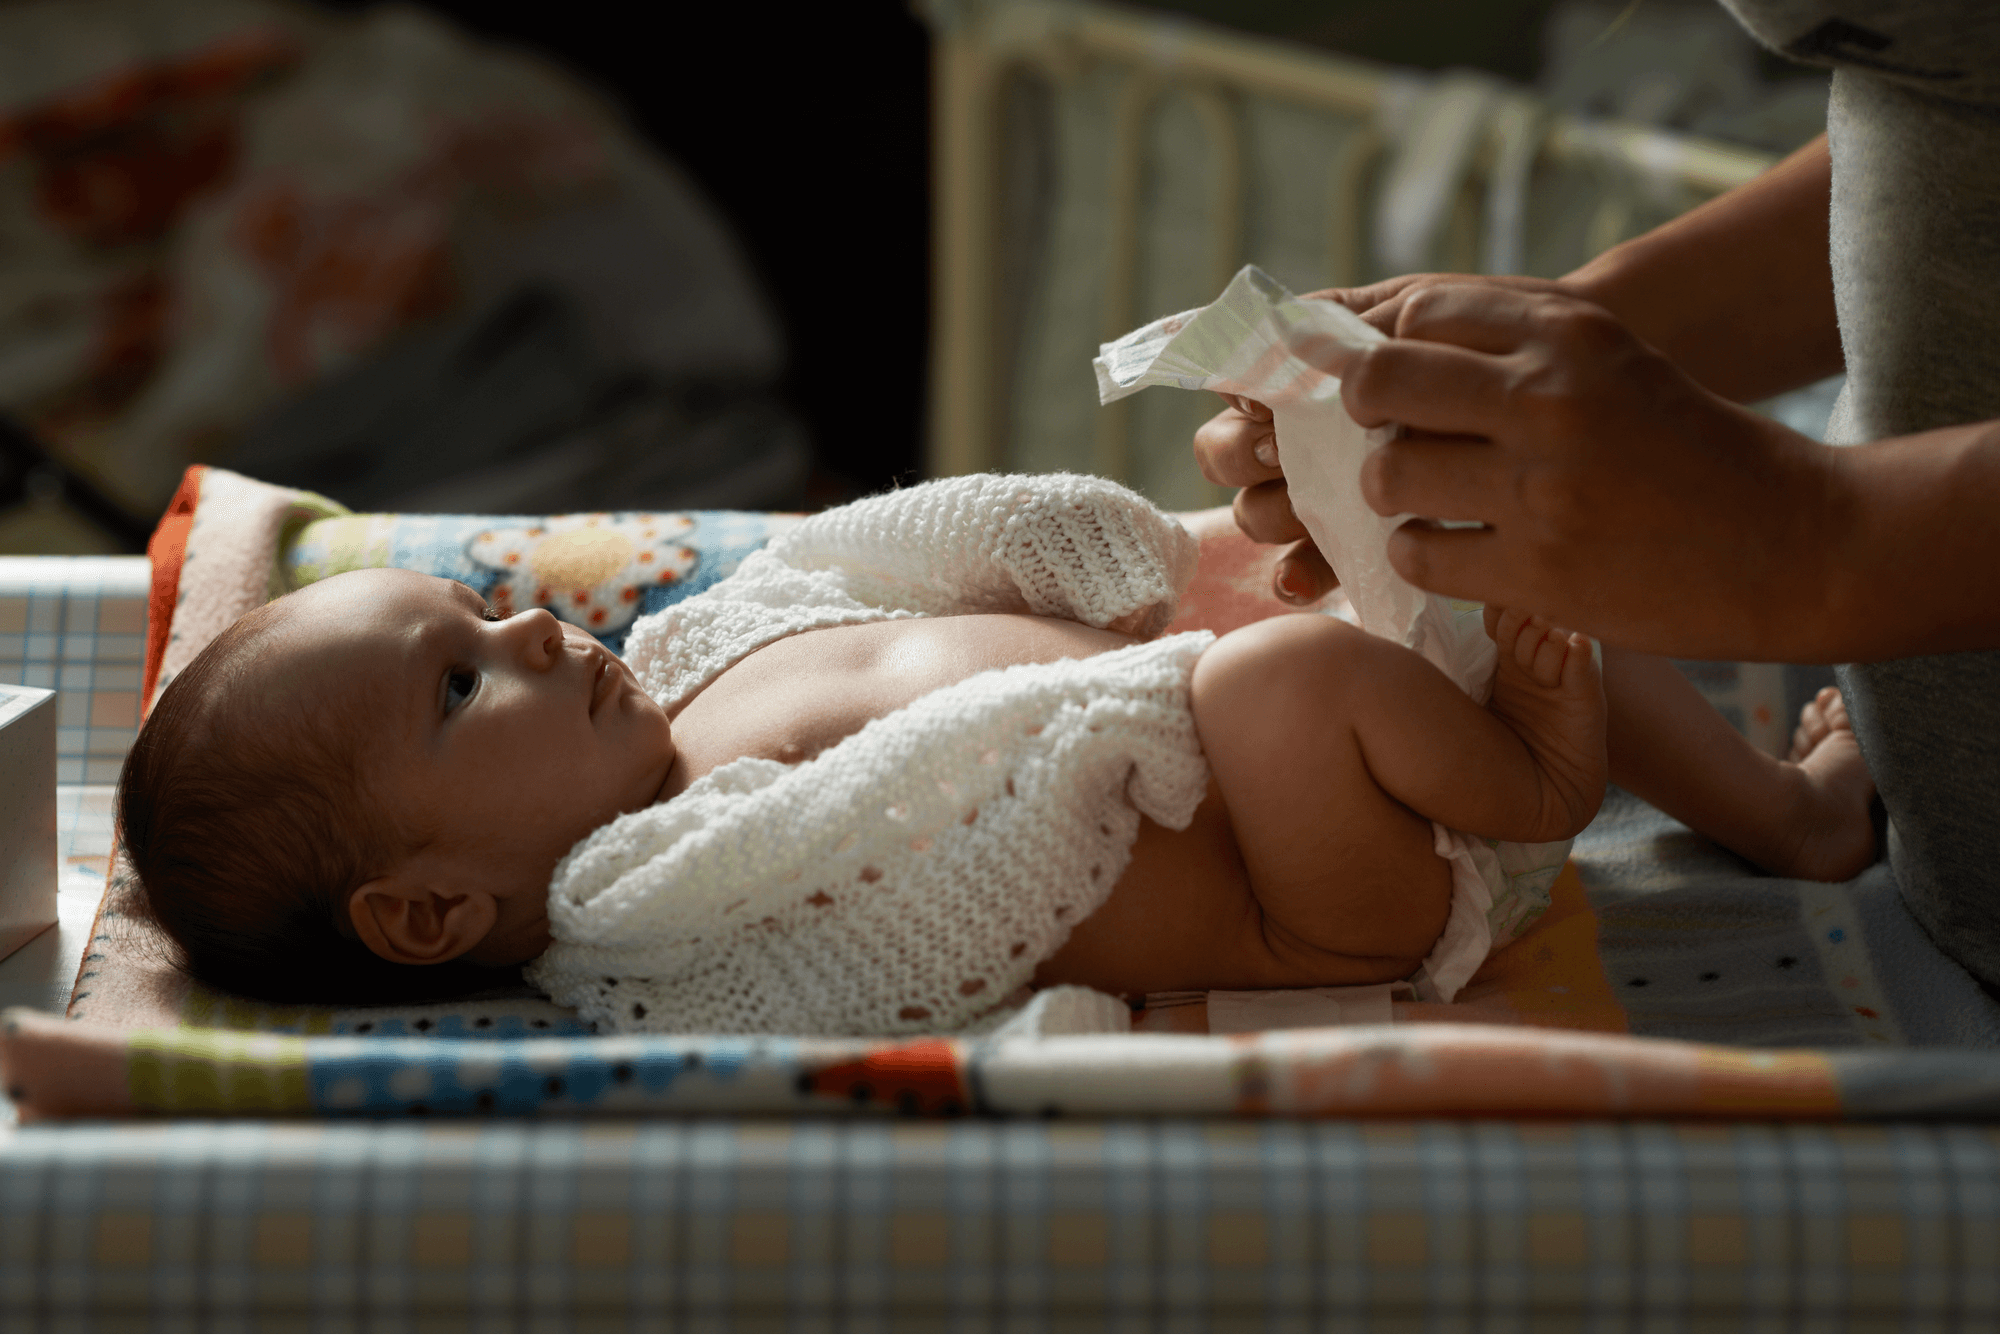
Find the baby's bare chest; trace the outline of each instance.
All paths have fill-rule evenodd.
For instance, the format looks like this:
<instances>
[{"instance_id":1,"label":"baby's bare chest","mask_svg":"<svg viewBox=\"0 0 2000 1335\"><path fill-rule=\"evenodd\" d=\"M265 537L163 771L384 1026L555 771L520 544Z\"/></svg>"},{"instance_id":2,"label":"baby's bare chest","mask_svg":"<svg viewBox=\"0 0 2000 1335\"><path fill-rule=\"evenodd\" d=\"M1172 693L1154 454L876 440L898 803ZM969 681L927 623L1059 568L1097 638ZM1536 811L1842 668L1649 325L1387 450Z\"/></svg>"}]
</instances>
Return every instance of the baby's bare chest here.
<instances>
[{"instance_id":1,"label":"baby's bare chest","mask_svg":"<svg viewBox=\"0 0 2000 1335\"><path fill-rule=\"evenodd\" d=\"M673 730L682 784L740 757L755 755L791 763L811 758L867 724L925 695L991 668L1090 656L1137 642L1131 637L1059 619L1023 614L979 614L944 618L909 619L818 629L791 636L760 648L721 674L674 715Z\"/></svg>"}]
</instances>

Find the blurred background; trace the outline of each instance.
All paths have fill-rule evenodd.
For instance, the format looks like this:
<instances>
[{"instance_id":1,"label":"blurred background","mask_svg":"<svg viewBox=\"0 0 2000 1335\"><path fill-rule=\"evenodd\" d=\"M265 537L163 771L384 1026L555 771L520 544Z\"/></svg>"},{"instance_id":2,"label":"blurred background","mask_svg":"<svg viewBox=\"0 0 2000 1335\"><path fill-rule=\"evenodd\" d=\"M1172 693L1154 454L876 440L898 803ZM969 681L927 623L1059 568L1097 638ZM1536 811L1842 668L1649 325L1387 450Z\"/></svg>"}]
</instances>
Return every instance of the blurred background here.
<instances>
[{"instance_id":1,"label":"blurred background","mask_svg":"<svg viewBox=\"0 0 2000 1335\"><path fill-rule=\"evenodd\" d=\"M929 0L812 7L307 3L303 0L17 0L0 4L0 552L137 552L188 463L207 462L323 493L355 509L544 514L581 509L812 508L928 474L980 467L1079 468L1121 476L1170 506L1213 503L1186 450L1206 397L1158 391L1100 411L1088 363L1100 339L1209 298L1247 260L1301 290L1419 268L1556 273L1758 171L1824 128L1825 79L1762 53L1708 0L1187 0L1145 7L1044 0ZM1823 426L1831 385L1770 407L1806 430Z\"/></svg>"}]
</instances>

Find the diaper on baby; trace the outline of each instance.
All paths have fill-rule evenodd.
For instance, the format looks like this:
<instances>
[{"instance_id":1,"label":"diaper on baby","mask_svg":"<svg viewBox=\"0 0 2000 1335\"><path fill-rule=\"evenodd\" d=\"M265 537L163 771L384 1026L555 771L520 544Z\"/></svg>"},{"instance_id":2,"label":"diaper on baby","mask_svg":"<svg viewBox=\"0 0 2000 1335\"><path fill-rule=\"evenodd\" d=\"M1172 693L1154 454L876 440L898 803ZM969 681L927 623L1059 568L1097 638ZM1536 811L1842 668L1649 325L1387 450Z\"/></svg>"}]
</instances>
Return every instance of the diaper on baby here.
<instances>
[{"instance_id":1,"label":"diaper on baby","mask_svg":"<svg viewBox=\"0 0 2000 1335\"><path fill-rule=\"evenodd\" d=\"M1479 605L1432 595L1403 581L1387 560L1387 538L1412 515L1382 517L1366 504L1358 484L1362 462L1395 428L1362 429L1343 409L1338 381L1309 360L1315 347L1366 347L1386 337L1336 302L1298 298L1254 266L1245 266L1213 304L1154 322L1102 347L1095 363L1101 400L1108 403L1151 385L1238 393L1271 406L1292 507L1340 577L1358 626L1415 649L1482 703L1490 693L1496 657ZM1536 844L1497 843L1435 826L1436 849L1452 866L1454 901L1445 931L1413 983L1422 999L1450 1001L1492 950L1514 938L1548 908L1555 878L1567 857L1571 841Z\"/></svg>"}]
</instances>

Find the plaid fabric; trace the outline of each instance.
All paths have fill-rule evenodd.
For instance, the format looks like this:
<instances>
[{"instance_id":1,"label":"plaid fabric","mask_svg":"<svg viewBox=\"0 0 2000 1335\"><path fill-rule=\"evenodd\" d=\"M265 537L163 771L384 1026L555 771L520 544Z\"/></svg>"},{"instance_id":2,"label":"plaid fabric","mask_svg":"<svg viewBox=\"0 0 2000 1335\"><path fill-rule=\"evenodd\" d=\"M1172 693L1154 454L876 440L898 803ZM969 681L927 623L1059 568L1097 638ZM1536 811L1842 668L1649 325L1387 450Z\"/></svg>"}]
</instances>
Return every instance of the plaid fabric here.
<instances>
[{"instance_id":1,"label":"plaid fabric","mask_svg":"<svg viewBox=\"0 0 2000 1335\"><path fill-rule=\"evenodd\" d=\"M800 1124L690 1121L634 1125L295 1125L195 1123L29 1129L0 1144L0 1322L24 1328L535 1328L1190 1329L1859 1328L1990 1329L2000 1318L2000 1134L1968 1127L1831 1128L1762 1126L1226 1123L1174 1120L1071 1124Z\"/></svg>"},{"instance_id":2,"label":"plaid fabric","mask_svg":"<svg viewBox=\"0 0 2000 1335\"><path fill-rule=\"evenodd\" d=\"M144 655L145 616L150 577L148 563L144 557L0 557L0 682L57 689L58 784L113 784L138 727L140 678Z\"/></svg>"}]
</instances>

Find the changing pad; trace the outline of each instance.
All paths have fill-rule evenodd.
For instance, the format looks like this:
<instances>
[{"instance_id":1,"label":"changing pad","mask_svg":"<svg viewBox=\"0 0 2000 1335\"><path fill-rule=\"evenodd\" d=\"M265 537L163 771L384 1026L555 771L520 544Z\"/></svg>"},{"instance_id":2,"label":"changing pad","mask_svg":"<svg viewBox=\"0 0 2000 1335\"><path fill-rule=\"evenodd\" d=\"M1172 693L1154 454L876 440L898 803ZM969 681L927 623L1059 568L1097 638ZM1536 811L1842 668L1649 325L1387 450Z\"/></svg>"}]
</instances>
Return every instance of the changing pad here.
<instances>
[{"instance_id":1,"label":"changing pad","mask_svg":"<svg viewBox=\"0 0 2000 1335\"><path fill-rule=\"evenodd\" d=\"M1673 975L1707 950L1739 980L1742 964L1772 943L1709 906L1686 907L1648 942L1601 940L1606 908L1624 924L1646 900L1620 892L1647 877L1656 889L1690 862L1686 848L1653 837L1658 814L1616 796L1554 888L1554 907L1530 933L1493 956L1451 1006L1353 992L1155 996L1129 1016L1102 1014L1102 1000L1050 1001L1010 1031L980 1039L899 1043L728 1038L603 1039L525 987L428 1007L274 1008L195 986L168 966L151 931L123 911L131 874L116 864L67 1024L16 1014L0 1044L24 1116L122 1112L575 1112L650 1108L1154 1111L1865 1115L1886 1097L1907 1112L1912 1083L1885 1077L1906 1053L1742 1049L1732 1043L1907 1043L1878 982L1853 1005L1829 967L1869 960L1855 900L1822 893L1816 910L1849 926L1851 948L1792 957L1779 1003L1735 1021L1689 1006ZM729 512L512 517L349 515L327 500L200 467L191 471L154 540L146 699L218 629L268 597L344 569L396 564L463 579L495 602L551 606L617 646L632 618L712 584L790 518ZM1269 593L1274 551L1249 544L1220 509L1183 517L1202 544L1199 573L1172 628L1228 629L1292 609ZM2000 1064L1971 1049L1935 1054L1916 1087L1966 1112L2000 1084ZM1715 879L1717 851L1693 840L1697 878ZM1785 900L1790 884L1728 870ZM1255 1027L1256 1036L1214 1037L1214 1029Z\"/></svg>"}]
</instances>

